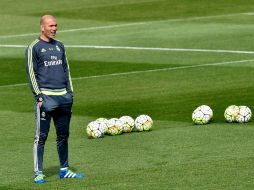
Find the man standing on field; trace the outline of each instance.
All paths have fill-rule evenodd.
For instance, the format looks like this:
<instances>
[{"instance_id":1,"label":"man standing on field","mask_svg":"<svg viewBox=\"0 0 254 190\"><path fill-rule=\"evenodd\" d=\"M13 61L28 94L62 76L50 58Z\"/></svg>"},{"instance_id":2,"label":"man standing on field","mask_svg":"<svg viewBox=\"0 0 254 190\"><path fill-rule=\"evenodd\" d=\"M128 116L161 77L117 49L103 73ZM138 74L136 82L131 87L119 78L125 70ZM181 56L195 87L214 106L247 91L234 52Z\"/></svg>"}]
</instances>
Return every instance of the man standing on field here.
<instances>
[{"instance_id":1,"label":"man standing on field","mask_svg":"<svg viewBox=\"0 0 254 190\"><path fill-rule=\"evenodd\" d=\"M34 170L35 174L34 181L36 183L45 183L45 176L43 173L43 163L44 147L48 134L50 126L51 118L53 118L57 136L56 141L60 164L60 169L59 178L84 178L82 174L72 172L69 168L68 159L68 148L69 126L72 112L73 94L73 90L69 67L65 52L64 44L54 39L56 35L57 27L56 19L50 15L45 15L41 17L40 26L41 33L40 37L31 43L26 50L26 68L31 89L35 97L36 126L33 152L34 160Z\"/></svg>"}]
</instances>

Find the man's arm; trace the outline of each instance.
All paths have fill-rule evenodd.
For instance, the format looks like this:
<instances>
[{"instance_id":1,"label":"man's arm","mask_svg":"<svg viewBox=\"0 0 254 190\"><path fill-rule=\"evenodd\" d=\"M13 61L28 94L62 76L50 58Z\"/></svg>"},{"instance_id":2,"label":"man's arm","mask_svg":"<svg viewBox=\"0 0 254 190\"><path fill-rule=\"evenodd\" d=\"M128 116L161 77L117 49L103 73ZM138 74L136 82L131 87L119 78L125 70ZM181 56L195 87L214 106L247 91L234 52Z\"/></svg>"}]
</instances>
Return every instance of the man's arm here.
<instances>
[{"instance_id":1,"label":"man's arm","mask_svg":"<svg viewBox=\"0 0 254 190\"><path fill-rule=\"evenodd\" d=\"M71 77L70 72L68 61L65 50L64 45L63 48L64 52L63 57L63 66L67 82L67 88L66 86L67 90L66 88L67 92L68 92L72 94L73 94L73 89Z\"/></svg>"},{"instance_id":2,"label":"man's arm","mask_svg":"<svg viewBox=\"0 0 254 190\"><path fill-rule=\"evenodd\" d=\"M39 86L36 79L37 65L36 66L37 61L36 56L36 52L35 52L33 47L37 42L38 41L34 41L31 45L30 44L26 50L26 69L28 77L28 82L29 80L30 87L37 100L38 101L42 101L41 90L40 92Z\"/></svg>"}]
</instances>

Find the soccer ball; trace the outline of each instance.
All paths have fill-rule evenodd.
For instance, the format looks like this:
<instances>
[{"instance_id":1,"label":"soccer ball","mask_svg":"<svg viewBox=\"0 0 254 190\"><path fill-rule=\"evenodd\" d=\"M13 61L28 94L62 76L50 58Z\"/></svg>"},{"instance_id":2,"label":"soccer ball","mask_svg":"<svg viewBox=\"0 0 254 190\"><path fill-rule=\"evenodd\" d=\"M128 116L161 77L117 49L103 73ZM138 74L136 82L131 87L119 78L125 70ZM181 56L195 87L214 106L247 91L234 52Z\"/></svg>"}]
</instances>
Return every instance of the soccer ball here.
<instances>
[{"instance_id":1,"label":"soccer ball","mask_svg":"<svg viewBox=\"0 0 254 190\"><path fill-rule=\"evenodd\" d=\"M213 116L213 112L211 108L209 106L205 105L202 105L198 107L193 111L192 115L192 119L194 123L199 125L202 124L206 124L211 120Z\"/></svg>"},{"instance_id":2,"label":"soccer ball","mask_svg":"<svg viewBox=\"0 0 254 190\"><path fill-rule=\"evenodd\" d=\"M151 117L147 115L143 114L144 115L140 115L135 119L134 124L134 130L137 131L147 131L151 130L153 123L153 121Z\"/></svg>"},{"instance_id":3,"label":"soccer ball","mask_svg":"<svg viewBox=\"0 0 254 190\"><path fill-rule=\"evenodd\" d=\"M99 118L95 120L103 124L100 125L102 125L103 133L106 134L108 126L108 120L105 118Z\"/></svg>"},{"instance_id":4,"label":"soccer ball","mask_svg":"<svg viewBox=\"0 0 254 190\"><path fill-rule=\"evenodd\" d=\"M228 106L225 111L224 114L225 119L226 121L231 123L236 121L236 118L239 113L239 107L235 105L230 105L232 106Z\"/></svg>"},{"instance_id":5,"label":"soccer ball","mask_svg":"<svg viewBox=\"0 0 254 190\"><path fill-rule=\"evenodd\" d=\"M109 121L105 118L104 118L100 117L102 118L97 118L96 121L101 121L105 122Z\"/></svg>"},{"instance_id":6,"label":"soccer ball","mask_svg":"<svg viewBox=\"0 0 254 190\"><path fill-rule=\"evenodd\" d=\"M87 132L88 137L93 138L99 138L103 137L103 129L105 124L104 124L101 122L95 121L90 122L87 126L86 132Z\"/></svg>"},{"instance_id":7,"label":"soccer ball","mask_svg":"<svg viewBox=\"0 0 254 190\"><path fill-rule=\"evenodd\" d=\"M123 122L117 118L112 118L108 120L108 123L107 134L112 135L117 135L122 134L123 130Z\"/></svg>"},{"instance_id":8,"label":"soccer ball","mask_svg":"<svg viewBox=\"0 0 254 190\"><path fill-rule=\"evenodd\" d=\"M107 129L107 134L114 136L119 134L119 128L115 126L112 126Z\"/></svg>"},{"instance_id":9,"label":"soccer ball","mask_svg":"<svg viewBox=\"0 0 254 190\"><path fill-rule=\"evenodd\" d=\"M123 122L122 129L123 132L127 133L132 131L134 127L134 119L132 117L128 116L123 116L120 118L118 119L121 120Z\"/></svg>"},{"instance_id":10,"label":"soccer ball","mask_svg":"<svg viewBox=\"0 0 254 190\"><path fill-rule=\"evenodd\" d=\"M237 116L236 117L236 121L240 123L244 123L248 122L251 118L252 117L252 113L250 108L246 106L239 106L239 111Z\"/></svg>"}]
</instances>

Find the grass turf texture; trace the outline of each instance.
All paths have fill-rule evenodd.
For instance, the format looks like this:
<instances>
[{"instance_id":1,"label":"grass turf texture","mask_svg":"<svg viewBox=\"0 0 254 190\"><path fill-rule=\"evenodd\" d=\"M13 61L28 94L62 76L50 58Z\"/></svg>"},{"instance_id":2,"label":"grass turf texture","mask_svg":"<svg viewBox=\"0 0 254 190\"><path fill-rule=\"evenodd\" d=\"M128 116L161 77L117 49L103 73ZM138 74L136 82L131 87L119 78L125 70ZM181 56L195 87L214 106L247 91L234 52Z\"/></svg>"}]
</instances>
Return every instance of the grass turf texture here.
<instances>
[{"instance_id":1,"label":"grass turf texture","mask_svg":"<svg viewBox=\"0 0 254 190\"><path fill-rule=\"evenodd\" d=\"M241 125L224 123L223 113L226 107L232 104L247 105L254 110L253 61L240 63L207 66L203 64L229 62L254 59L254 54L219 53L209 52L154 51L140 50L67 48L75 92L70 141L70 163L74 171L85 172L88 177L84 180L58 180L58 163L53 124L46 145L44 165L47 183L43 185L35 185L33 181L32 164L32 147L34 128L33 98L27 83L25 71L24 48L0 48L0 86L1 158L0 189L161 189L177 189L181 190L200 189L253 189L254 159L253 142L253 122ZM58 38L68 45L108 45L121 46L242 50L253 51L252 36L254 15L241 13L253 12L254 3L239 0L235 1L186 1L135 1L131 0L126 3L119 1L90 1L86 0L73 3L69 1L54 2L49 9L49 4L39 5L27 0L19 6L9 1L0 2L0 7L5 7L0 14L3 22L0 23L0 45L12 44L27 45L38 35L34 34L16 37L10 35L38 32L39 15L50 13L56 15L59 22L59 31ZM148 114L155 120L152 132L131 134L92 140L86 137L85 128L89 121L99 117L119 117L123 115L137 116L144 113ZM194 126L191 121L191 112L202 103L213 107L214 119L211 124L204 126ZM61 30L135 23L144 21L146 23L103 29L93 29L61 33ZM168 70L152 72L139 72L167 68ZM4 86L13 84L22 84L19 86Z\"/></svg>"}]
</instances>

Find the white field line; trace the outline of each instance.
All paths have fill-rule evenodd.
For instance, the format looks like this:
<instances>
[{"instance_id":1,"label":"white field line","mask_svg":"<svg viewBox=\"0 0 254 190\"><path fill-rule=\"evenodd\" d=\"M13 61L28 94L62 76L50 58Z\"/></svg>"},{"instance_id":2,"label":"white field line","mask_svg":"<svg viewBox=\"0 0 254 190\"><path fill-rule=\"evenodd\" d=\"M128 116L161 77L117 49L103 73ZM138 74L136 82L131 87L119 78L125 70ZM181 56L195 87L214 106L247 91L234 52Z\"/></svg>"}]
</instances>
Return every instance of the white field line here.
<instances>
[{"instance_id":1,"label":"white field line","mask_svg":"<svg viewBox=\"0 0 254 190\"><path fill-rule=\"evenodd\" d=\"M234 61L222 62L210 63L195 65L184 66L174 67L169 68L155 69L139 71L135 71L119 73L115 73L102 75L96 75L92 76L80 77L72 78L72 80L80 80L87 79L100 78L116 76L120 76L127 75L136 74L147 73L165 71L170 71L175 70L188 69L201 67L212 66L222 65L229 64L233 64L250 62L254 62L254 59L251 59L247 60L242 60ZM2 85L0 88L11 87L15 87L28 85L28 83L20 83L20 84Z\"/></svg>"},{"instance_id":2,"label":"white field line","mask_svg":"<svg viewBox=\"0 0 254 190\"><path fill-rule=\"evenodd\" d=\"M222 50L204 49L197 49L179 48L169 48L151 47L142 47L124 46L108 46L90 45L65 45L66 48L77 48L96 49L116 49L133 50L152 51L170 51L189 52L199 52L218 53L224 53L243 54L254 54L254 51L250 51L232 50ZM25 48L28 46L22 45L8 45L0 44L0 48Z\"/></svg>"},{"instance_id":3,"label":"white field line","mask_svg":"<svg viewBox=\"0 0 254 190\"><path fill-rule=\"evenodd\" d=\"M253 16L254 14L254 12L247 12L242 14L245 14L243 15Z\"/></svg>"},{"instance_id":4,"label":"white field line","mask_svg":"<svg viewBox=\"0 0 254 190\"><path fill-rule=\"evenodd\" d=\"M223 62L211 63L195 65L183 66L173 67L169 68L155 69L140 71L135 71L120 73L115 73L103 75L97 75L93 76L81 77L73 78L73 80L80 80L85 79L98 78L112 76L118 76L134 74L147 73L155 72L166 71L178 70L185 69L196 68L200 67L213 66L229 64L233 64L240 63L250 62L254 61L254 59L249 59L251 60L243 60L235 61Z\"/></svg>"},{"instance_id":5,"label":"white field line","mask_svg":"<svg viewBox=\"0 0 254 190\"><path fill-rule=\"evenodd\" d=\"M89 27L82 28L78 28L63 30L58 31L58 33L74 32L79 31L86 31L93 30L108 29L124 27L132 26L136 26L154 23L169 22L178 22L187 21L198 20L207 19L224 17L228 17L240 15L245 15L248 13L236 13L234 14L215 15L210 16L192 17L188 18L172 19L160 20L141 22L127 23L121 24L117 24L101 26ZM2 38L11 38L22 37L39 35L39 33L25 33L27 34L22 34L4 35L0 36L0 40Z\"/></svg>"},{"instance_id":6,"label":"white field line","mask_svg":"<svg viewBox=\"0 0 254 190\"><path fill-rule=\"evenodd\" d=\"M117 49L134 50L142 50L159 51L173 51L190 52L203 52L220 53L229 53L246 54L254 54L254 51L250 51L232 50L221 50L203 49L197 49L179 48L169 48L151 47L141 47L123 46L105 46L87 45L66 45L66 47L71 48L83 48L100 49Z\"/></svg>"},{"instance_id":7,"label":"white field line","mask_svg":"<svg viewBox=\"0 0 254 190\"><path fill-rule=\"evenodd\" d=\"M0 44L0 48L26 48L29 46L27 45L10 45Z\"/></svg>"}]
</instances>

